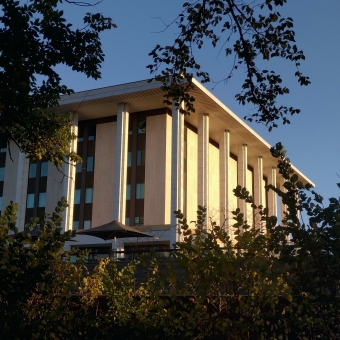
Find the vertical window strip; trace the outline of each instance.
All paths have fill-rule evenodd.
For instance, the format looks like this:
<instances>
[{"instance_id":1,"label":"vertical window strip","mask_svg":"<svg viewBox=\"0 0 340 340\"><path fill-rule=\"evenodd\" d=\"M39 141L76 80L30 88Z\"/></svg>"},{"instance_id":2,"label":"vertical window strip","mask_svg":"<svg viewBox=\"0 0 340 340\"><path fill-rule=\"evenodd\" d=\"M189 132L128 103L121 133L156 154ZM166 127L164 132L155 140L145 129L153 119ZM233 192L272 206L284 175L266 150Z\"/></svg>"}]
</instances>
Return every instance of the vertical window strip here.
<instances>
[{"instance_id":1,"label":"vertical window strip","mask_svg":"<svg viewBox=\"0 0 340 340\"><path fill-rule=\"evenodd\" d=\"M92 208L93 198L93 187L87 187L93 185L95 150L96 128L96 124L92 121L83 121L79 123L78 132L78 151L84 162L76 165L76 185L74 203L74 220L78 225L78 229L89 228L91 227Z\"/></svg>"},{"instance_id":2,"label":"vertical window strip","mask_svg":"<svg viewBox=\"0 0 340 340\"><path fill-rule=\"evenodd\" d=\"M38 161L30 163L28 177L27 198L25 220L27 223L31 217L43 217L45 212L46 200L46 194L48 171L48 163L46 160Z\"/></svg>"}]
</instances>

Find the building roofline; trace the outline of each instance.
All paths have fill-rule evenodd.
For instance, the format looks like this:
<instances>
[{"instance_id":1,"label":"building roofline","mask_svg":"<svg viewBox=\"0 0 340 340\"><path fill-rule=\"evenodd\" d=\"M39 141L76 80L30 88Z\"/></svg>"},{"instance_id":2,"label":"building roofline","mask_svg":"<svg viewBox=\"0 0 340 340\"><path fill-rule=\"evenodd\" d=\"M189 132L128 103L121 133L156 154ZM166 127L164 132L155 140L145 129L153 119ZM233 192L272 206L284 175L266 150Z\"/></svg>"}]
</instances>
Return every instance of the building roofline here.
<instances>
[{"instance_id":1,"label":"building roofline","mask_svg":"<svg viewBox=\"0 0 340 340\"><path fill-rule=\"evenodd\" d=\"M62 96L59 102L60 108L56 111L60 111L61 107L65 106L71 111L78 102L79 107L91 105L95 105L99 102L110 102L109 98L117 97L117 102L125 100L126 96L130 99L134 93L134 98L137 98L137 93L140 94L145 93L145 95L162 95L161 82L148 79L138 81L104 87L88 90L73 93L73 94ZM243 133L244 132L248 133L253 141L259 142L262 146L269 150L272 146L256 132L229 108L217 98L197 80L193 77L192 82L195 88L192 90L194 97L196 91L196 102L203 98L205 102L208 101L208 105L214 113L213 114L226 123L230 125L235 124L240 127L236 130L232 130L242 138L244 138ZM308 183L315 187L315 184L306 176L293 165L292 166L293 170ZM224 114L227 112L228 116Z\"/></svg>"}]
</instances>

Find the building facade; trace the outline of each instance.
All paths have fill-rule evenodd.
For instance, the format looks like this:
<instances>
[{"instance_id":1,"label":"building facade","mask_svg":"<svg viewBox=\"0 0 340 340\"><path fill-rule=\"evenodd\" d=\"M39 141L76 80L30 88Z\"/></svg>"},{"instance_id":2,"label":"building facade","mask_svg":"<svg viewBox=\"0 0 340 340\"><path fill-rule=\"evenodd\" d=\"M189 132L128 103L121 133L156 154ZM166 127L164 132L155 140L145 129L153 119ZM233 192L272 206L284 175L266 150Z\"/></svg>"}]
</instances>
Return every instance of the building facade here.
<instances>
[{"instance_id":1,"label":"building facade","mask_svg":"<svg viewBox=\"0 0 340 340\"><path fill-rule=\"evenodd\" d=\"M19 204L18 226L20 231L30 217L51 213L62 195L67 198L69 205L64 215L64 230L92 228L115 220L153 234L155 243L171 245L179 239L176 219L172 211L180 209L190 222L196 220L197 205L207 206L208 216L227 228L232 236L232 211L239 207L250 223L257 224L258 220L251 207L243 201L238 201L231 191L238 185L247 188L254 198L255 204L261 204L268 207L271 215L283 214L284 208L273 191L265 192L265 184L282 185L277 179L276 161L270 155L270 145L265 141L198 82L194 80L195 113L184 117L177 107L164 104L163 93L159 83L142 81L81 92L62 97L57 112L72 111L74 118L73 131L79 138L70 145L83 159L83 163L75 165L65 164L62 173L52 164L42 161L30 163L15 145L11 145L11 157L5 145L0 144L0 185L2 210L12 200ZM147 240L121 240L117 246L121 248L134 242ZM295 169L301 180L313 184L307 177Z\"/></svg>"}]
</instances>

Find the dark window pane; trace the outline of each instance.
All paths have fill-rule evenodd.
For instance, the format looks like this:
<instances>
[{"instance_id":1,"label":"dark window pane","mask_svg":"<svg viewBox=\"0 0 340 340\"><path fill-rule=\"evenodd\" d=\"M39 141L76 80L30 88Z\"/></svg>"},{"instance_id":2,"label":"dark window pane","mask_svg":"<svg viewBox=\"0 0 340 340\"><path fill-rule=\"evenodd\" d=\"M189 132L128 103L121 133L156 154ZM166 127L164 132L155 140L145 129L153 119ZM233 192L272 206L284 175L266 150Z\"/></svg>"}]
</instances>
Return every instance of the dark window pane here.
<instances>
[{"instance_id":1,"label":"dark window pane","mask_svg":"<svg viewBox=\"0 0 340 340\"><path fill-rule=\"evenodd\" d=\"M4 181L5 171L5 167L1 167L3 168L0 168L0 181Z\"/></svg>"},{"instance_id":2,"label":"dark window pane","mask_svg":"<svg viewBox=\"0 0 340 340\"><path fill-rule=\"evenodd\" d=\"M126 200L130 200L131 186L132 185L128 184L126 186Z\"/></svg>"},{"instance_id":3,"label":"dark window pane","mask_svg":"<svg viewBox=\"0 0 340 340\"><path fill-rule=\"evenodd\" d=\"M39 196L38 207L45 207L46 205L46 193L39 193Z\"/></svg>"},{"instance_id":4,"label":"dark window pane","mask_svg":"<svg viewBox=\"0 0 340 340\"><path fill-rule=\"evenodd\" d=\"M4 135L2 133L0 136L0 153L6 153L7 151L7 141Z\"/></svg>"},{"instance_id":5,"label":"dark window pane","mask_svg":"<svg viewBox=\"0 0 340 340\"><path fill-rule=\"evenodd\" d=\"M83 127L79 127L78 132L78 142L83 142L84 130L84 128Z\"/></svg>"},{"instance_id":6,"label":"dark window pane","mask_svg":"<svg viewBox=\"0 0 340 340\"><path fill-rule=\"evenodd\" d=\"M29 208L34 208L34 194L32 193L33 194L28 194L27 197L27 203L26 207Z\"/></svg>"},{"instance_id":7,"label":"dark window pane","mask_svg":"<svg viewBox=\"0 0 340 340\"><path fill-rule=\"evenodd\" d=\"M138 216L140 217L135 217L135 226L143 225L144 223L144 217Z\"/></svg>"},{"instance_id":8,"label":"dark window pane","mask_svg":"<svg viewBox=\"0 0 340 340\"><path fill-rule=\"evenodd\" d=\"M74 193L74 204L80 204L80 195L81 191L80 189L76 189Z\"/></svg>"},{"instance_id":9,"label":"dark window pane","mask_svg":"<svg viewBox=\"0 0 340 340\"><path fill-rule=\"evenodd\" d=\"M89 156L88 158L87 156L87 172L92 172L94 168L94 158L93 156Z\"/></svg>"},{"instance_id":10,"label":"dark window pane","mask_svg":"<svg viewBox=\"0 0 340 340\"><path fill-rule=\"evenodd\" d=\"M145 164L145 150L138 150L137 153L137 166L144 166Z\"/></svg>"},{"instance_id":11,"label":"dark window pane","mask_svg":"<svg viewBox=\"0 0 340 340\"><path fill-rule=\"evenodd\" d=\"M29 169L29 178L35 178L36 176L37 168L37 164L33 163L34 164L30 164Z\"/></svg>"},{"instance_id":12,"label":"dark window pane","mask_svg":"<svg viewBox=\"0 0 340 340\"><path fill-rule=\"evenodd\" d=\"M144 183L140 183L136 184L136 199L143 199L144 197Z\"/></svg>"},{"instance_id":13,"label":"dark window pane","mask_svg":"<svg viewBox=\"0 0 340 340\"><path fill-rule=\"evenodd\" d=\"M74 230L78 230L79 228L79 221L73 221L72 229Z\"/></svg>"},{"instance_id":14,"label":"dark window pane","mask_svg":"<svg viewBox=\"0 0 340 340\"><path fill-rule=\"evenodd\" d=\"M43 177L47 177L48 173L48 162L43 162L41 163L41 167L40 176Z\"/></svg>"},{"instance_id":15,"label":"dark window pane","mask_svg":"<svg viewBox=\"0 0 340 340\"><path fill-rule=\"evenodd\" d=\"M93 189L91 188L86 188L85 197L85 203L92 203L93 195Z\"/></svg>"},{"instance_id":16,"label":"dark window pane","mask_svg":"<svg viewBox=\"0 0 340 340\"><path fill-rule=\"evenodd\" d=\"M89 220L85 220L84 223L84 229L90 229L91 227L91 221Z\"/></svg>"},{"instance_id":17,"label":"dark window pane","mask_svg":"<svg viewBox=\"0 0 340 340\"><path fill-rule=\"evenodd\" d=\"M76 166L76 173L81 173L82 172L82 168L83 164L81 163L77 163Z\"/></svg>"},{"instance_id":18,"label":"dark window pane","mask_svg":"<svg viewBox=\"0 0 340 340\"><path fill-rule=\"evenodd\" d=\"M138 133L146 133L146 119L142 119L138 121Z\"/></svg>"},{"instance_id":19,"label":"dark window pane","mask_svg":"<svg viewBox=\"0 0 340 340\"><path fill-rule=\"evenodd\" d=\"M89 126L88 135L88 140L91 141L89 140L94 140L96 135L96 125L91 125L93 126Z\"/></svg>"}]
</instances>

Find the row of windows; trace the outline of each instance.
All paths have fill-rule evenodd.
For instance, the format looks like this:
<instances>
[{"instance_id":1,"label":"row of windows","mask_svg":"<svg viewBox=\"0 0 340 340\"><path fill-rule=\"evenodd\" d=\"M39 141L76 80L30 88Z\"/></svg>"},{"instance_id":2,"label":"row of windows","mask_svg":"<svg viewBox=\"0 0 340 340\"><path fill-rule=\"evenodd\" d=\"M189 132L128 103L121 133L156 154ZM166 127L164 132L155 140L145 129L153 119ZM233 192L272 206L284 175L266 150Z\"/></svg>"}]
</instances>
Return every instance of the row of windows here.
<instances>
[{"instance_id":1,"label":"row of windows","mask_svg":"<svg viewBox=\"0 0 340 340\"><path fill-rule=\"evenodd\" d=\"M45 207L46 205L46 192L42 192L44 193L39 193L38 202L38 207ZM26 207L29 208L34 208L35 194L33 193L27 195L27 202Z\"/></svg>"},{"instance_id":2,"label":"row of windows","mask_svg":"<svg viewBox=\"0 0 340 340\"><path fill-rule=\"evenodd\" d=\"M37 177L37 164L35 163L31 163L29 167L29 178L33 178ZM43 162L41 163L40 172L40 177L47 177L48 173L48 162Z\"/></svg>"},{"instance_id":3,"label":"row of windows","mask_svg":"<svg viewBox=\"0 0 340 340\"><path fill-rule=\"evenodd\" d=\"M139 226L144 225L144 217L135 217L134 220L134 224L135 226ZM125 225L129 226L130 224L130 218L126 218L125 221Z\"/></svg>"},{"instance_id":4,"label":"row of windows","mask_svg":"<svg viewBox=\"0 0 340 340\"><path fill-rule=\"evenodd\" d=\"M88 129L88 137L87 139L88 141L95 140L96 134L96 125L90 125ZM81 127L79 127L78 133L78 137L77 141L79 142L83 142L84 140L84 135L83 137L84 131L85 130Z\"/></svg>"},{"instance_id":5,"label":"row of windows","mask_svg":"<svg viewBox=\"0 0 340 340\"><path fill-rule=\"evenodd\" d=\"M89 172L95 171L94 170L94 157L92 156L88 156L90 157L87 157L86 167L86 171ZM77 163L76 168L76 173L81 173L83 168L84 163Z\"/></svg>"},{"instance_id":6,"label":"row of windows","mask_svg":"<svg viewBox=\"0 0 340 340\"><path fill-rule=\"evenodd\" d=\"M145 185L144 183L137 183L136 186L136 199L144 199ZM132 185L128 184L126 186L126 200L130 200L131 198L131 186Z\"/></svg>"},{"instance_id":7,"label":"row of windows","mask_svg":"<svg viewBox=\"0 0 340 340\"><path fill-rule=\"evenodd\" d=\"M84 229L90 229L91 227L91 220L85 220L84 223ZM73 221L73 224L72 229L74 230L78 230L79 228L79 221Z\"/></svg>"},{"instance_id":8,"label":"row of windows","mask_svg":"<svg viewBox=\"0 0 340 340\"><path fill-rule=\"evenodd\" d=\"M137 124L137 128L138 134L142 134L146 133L146 120L145 118L143 119L139 119ZM132 120L130 120L129 129L128 134L131 135L133 133L132 128Z\"/></svg>"},{"instance_id":9,"label":"row of windows","mask_svg":"<svg viewBox=\"0 0 340 340\"><path fill-rule=\"evenodd\" d=\"M137 150L137 160L136 165L139 166L144 166L145 164L145 150ZM132 153L130 150L128 153L127 163L127 167L131 167L132 165Z\"/></svg>"},{"instance_id":10,"label":"row of windows","mask_svg":"<svg viewBox=\"0 0 340 340\"><path fill-rule=\"evenodd\" d=\"M86 188L85 191L85 203L92 203L93 199L93 188ZM80 204L81 190L82 189L75 189L74 196L74 204Z\"/></svg>"}]
</instances>

